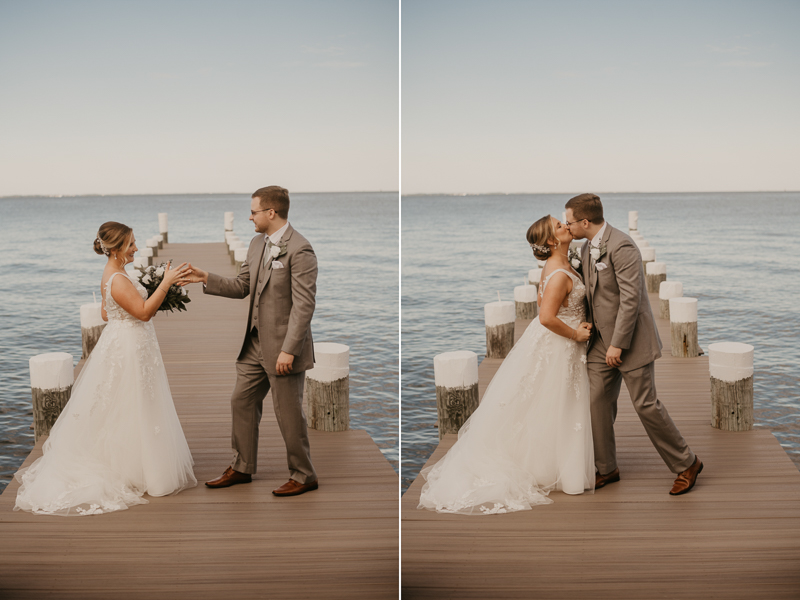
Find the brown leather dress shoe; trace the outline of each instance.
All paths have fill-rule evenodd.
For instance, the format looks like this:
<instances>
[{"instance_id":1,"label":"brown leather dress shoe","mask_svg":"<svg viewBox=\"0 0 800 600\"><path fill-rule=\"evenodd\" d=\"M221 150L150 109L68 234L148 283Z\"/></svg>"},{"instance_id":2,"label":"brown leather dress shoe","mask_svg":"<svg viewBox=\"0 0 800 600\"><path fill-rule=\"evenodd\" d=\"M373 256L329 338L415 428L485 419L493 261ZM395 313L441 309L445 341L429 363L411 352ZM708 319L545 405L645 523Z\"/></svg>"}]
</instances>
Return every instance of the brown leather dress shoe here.
<instances>
[{"instance_id":1,"label":"brown leather dress shoe","mask_svg":"<svg viewBox=\"0 0 800 600\"><path fill-rule=\"evenodd\" d=\"M602 475L598 473L596 475L595 489L601 488L608 484L620 481L620 475L619 468L615 468L612 472L606 475Z\"/></svg>"},{"instance_id":2,"label":"brown leather dress shoe","mask_svg":"<svg viewBox=\"0 0 800 600\"><path fill-rule=\"evenodd\" d=\"M697 477L703 468L703 462L696 456L695 461L692 466L678 475L670 492L668 493L671 495L679 495L684 494L690 491L696 483Z\"/></svg>"},{"instance_id":3,"label":"brown leather dress shoe","mask_svg":"<svg viewBox=\"0 0 800 600\"><path fill-rule=\"evenodd\" d=\"M242 483L250 483L252 480L252 475L236 471L229 466L224 473L219 478L206 482L205 485L210 488L223 488Z\"/></svg>"},{"instance_id":4,"label":"brown leather dress shoe","mask_svg":"<svg viewBox=\"0 0 800 600\"><path fill-rule=\"evenodd\" d=\"M293 496L302 494L306 492L318 489L318 480L305 484L301 484L292 479L289 480L289 481L273 491L272 493L277 496Z\"/></svg>"}]
</instances>

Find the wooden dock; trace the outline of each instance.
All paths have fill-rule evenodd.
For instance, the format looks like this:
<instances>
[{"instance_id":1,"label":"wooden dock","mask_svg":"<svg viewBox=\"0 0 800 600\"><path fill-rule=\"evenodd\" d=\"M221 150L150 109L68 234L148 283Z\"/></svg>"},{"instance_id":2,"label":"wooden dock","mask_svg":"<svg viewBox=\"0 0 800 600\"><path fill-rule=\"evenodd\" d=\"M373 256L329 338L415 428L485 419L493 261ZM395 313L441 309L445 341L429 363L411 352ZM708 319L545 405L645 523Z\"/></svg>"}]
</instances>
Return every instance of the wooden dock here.
<instances>
[{"instance_id":1,"label":"wooden dock","mask_svg":"<svg viewBox=\"0 0 800 600\"><path fill-rule=\"evenodd\" d=\"M736 433L711 428L708 356L689 359L671 358L669 321L657 319L664 355L656 364L658 394L692 448L705 464L694 491L676 498L668 495L674 476L665 466L648 439L623 384L616 427L618 458L622 480L592 494L573 496L552 492L554 503L523 512L486 516L451 515L416 509L423 480L418 476L402 498L402 599L441 598L686 599L800 599L800 473L774 437L766 428ZM503 360L486 358L479 367L481 396ZM426 465L437 462L457 439L456 435L446 435ZM651 294L650 301L658 315L658 294ZM517 338L529 322L517 322Z\"/></svg>"},{"instance_id":2,"label":"wooden dock","mask_svg":"<svg viewBox=\"0 0 800 600\"><path fill-rule=\"evenodd\" d=\"M149 498L150 504L111 514L88 517L47 517L13 510L18 484L14 480L0 497L0 598L82 598L171 598L212 599L233 598L398 598L398 476L368 434L360 430L332 433L309 431L312 457L320 479L319 490L295 497L277 498L270 492L288 479L284 447L268 397L264 405L259 452L259 470L251 484L212 490L201 483L220 475L230 462L230 396L235 380L235 363L247 315L247 302L204 295L197 284L190 287L189 312L156 316L155 324L175 403L195 464L198 486L171 497ZM174 265L187 260L216 273L233 275L225 243L165 245L159 256L174 259ZM23 465L41 456L41 439Z\"/></svg>"}]
</instances>

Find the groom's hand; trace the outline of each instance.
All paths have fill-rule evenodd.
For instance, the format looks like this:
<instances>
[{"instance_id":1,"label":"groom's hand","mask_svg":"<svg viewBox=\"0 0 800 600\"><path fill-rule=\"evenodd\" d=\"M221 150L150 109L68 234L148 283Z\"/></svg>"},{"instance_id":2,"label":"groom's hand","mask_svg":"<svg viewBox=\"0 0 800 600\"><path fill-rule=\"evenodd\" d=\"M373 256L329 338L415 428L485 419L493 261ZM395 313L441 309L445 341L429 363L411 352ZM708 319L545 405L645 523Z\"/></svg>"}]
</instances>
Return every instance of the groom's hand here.
<instances>
[{"instance_id":1,"label":"groom's hand","mask_svg":"<svg viewBox=\"0 0 800 600\"><path fill-rule=\"evenodd\" d=\"M187 277L189 283L202 283L207 284L208 280L208 272L193 266L189 262L185 268L188 269L189 273Z\"/></svg>"},{"instance_id":2,"label":"groom's hand","mask_svg":"<svg viewBox=\"0 0 800 600\"><path fill-rule=\"evenodd\" d=\"M609 346L607 352L606 357L606 361L608 366L617 368L621 366L622 361L621 360L622 349L613 346Z\"/></svg>"},{"instance_id":3,"label":"groom's hand","mask_svg":"<svg viewBox=\"0 0 800 600\"><path fill-rule=\"evenodd\" d=\"M281 376L290 374L292 370L292 366L294 358L294 355L281 351L277 360L276 367L277 375Z\"/></svg>"}]
</instances>

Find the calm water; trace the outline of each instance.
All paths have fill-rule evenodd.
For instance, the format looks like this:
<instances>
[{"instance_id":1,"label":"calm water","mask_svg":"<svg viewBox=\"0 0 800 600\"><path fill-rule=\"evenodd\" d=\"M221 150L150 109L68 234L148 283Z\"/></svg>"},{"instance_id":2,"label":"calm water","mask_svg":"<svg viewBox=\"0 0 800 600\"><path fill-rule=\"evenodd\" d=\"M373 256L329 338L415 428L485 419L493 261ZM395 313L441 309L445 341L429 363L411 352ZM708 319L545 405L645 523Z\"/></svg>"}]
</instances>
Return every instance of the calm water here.
<instances>
[{"instance_id":1,"label":"calm water","mask_svg":"<svg viewBox=\"0 0 800 600\"><path fill-rule=\"evenodd\" d=\"M666 262L669 279L683 282L684 295L698 298L699 343L704 349L714 342L733 341L755 345L755 426L771 429L796 465L800 466L800 329L798 261L800 242L792 226L800 221L800 193L733 193L723 194L602 194L607 222L627 232L628 210L639 210L639 230L657 253L657 260ZM497 290L504 300L513 300L513 287L522 284L528 270L536 265L524 235L530 224L548 212L560 219L568 195L487 195L479 196L414 196L402 198L402 468L403 490L409 486L438 443L433 356L445 351L468 350L485 355L483 304L497 300Z\"/></svg>"},{"instance_id":2,"label":"calm water","mask_svg":"<svg viewBox=\"0 0 800 600\"><path fill-rule=\"evenodd\" d=\"M47 352L69 352L77 362L81 354L79 306L92 301L92 291L97 290L105 261L91 249L99 224L112 219L132 226L140 241L158 233L157 212L168 212L171 243L223 241L223 212L235 211L235 231L244 241L253 237L253 225L248 221L250 201L249 195L153 195L143 196L44 198L0 198L0 492L33 447L32 417L28 361L31 356ZM314 246L319 265L317 305L312 325L315 340L343 343L350 346L350 387L351 427L366 429L393 465L398 469L398 207L396 193L353 193L349 194L293 194L290 221Z\"/></svg>"}]
</instances>

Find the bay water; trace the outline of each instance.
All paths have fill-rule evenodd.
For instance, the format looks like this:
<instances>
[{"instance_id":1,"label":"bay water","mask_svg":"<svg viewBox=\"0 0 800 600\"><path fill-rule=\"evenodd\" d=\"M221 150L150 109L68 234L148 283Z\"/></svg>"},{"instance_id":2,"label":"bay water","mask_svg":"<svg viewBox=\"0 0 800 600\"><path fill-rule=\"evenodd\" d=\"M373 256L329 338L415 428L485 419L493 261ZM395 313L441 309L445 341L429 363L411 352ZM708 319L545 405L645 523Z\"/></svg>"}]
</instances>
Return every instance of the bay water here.
<instances>
[{"instance_id":1,"label":"bay water","mask_svg":"<svg viewBox=\"0 0 800 600\"><path fill-rule=\"evenodd\" d=\"M800 221L800 192L760 193L601 194L607 222L627 233L629 210L639 211L639 230L656 252L657 260L667 264L668 280L683 282L684 296L698 298L698 337L702 349L715 342L734 341L755 346L754 398L756 427L769 429L800 468L800 274L798 263L800 242L795 228ZM524 283L528 270L537 265L525 236L528 226L548 213L561 219L564 204L573 194L520 194L516 195L406 196L401 199L402 244L401 423L402 457L401 474L403 491L409 486L438 444L433 357L441 352L469 350L485 356L484 304L498 299L513 300L513 288Z\"/></svg>"},{"instance_id":2,"label":"bay water","mask_svg":"<svg viewBox=\"0 0 800 600\"><path fill-rule=\"evenodd\" d=\"M234 231L247 243L255 233L249 218L250 194L213 194L209 195L169 195L0 198L0 492L6 486L33 446L32 413L28 360L31 356L51 352L70 352L76 364L81 355L80 305L93 302L92 292L98 290L105 259L91 249L99 226L106 221L119 221L133 228L141 248L144 240L158 233L158 212L169 214L169 240L173 243L220 242L224 240L224 211L234 211ZM302 194L291 194L290 222L313 245L319 264L316 307L312 323L313 339L350 345L350 388L351 428L366 429L394 467L399 470L398 423L398 345L399 301L398 297L399 231L398 197L396 193L356 193ZM189 295L202 293L197 287L189 286Z\"/></svg>"}]
</instances>

